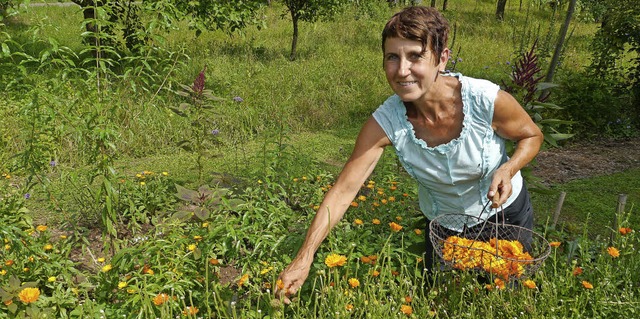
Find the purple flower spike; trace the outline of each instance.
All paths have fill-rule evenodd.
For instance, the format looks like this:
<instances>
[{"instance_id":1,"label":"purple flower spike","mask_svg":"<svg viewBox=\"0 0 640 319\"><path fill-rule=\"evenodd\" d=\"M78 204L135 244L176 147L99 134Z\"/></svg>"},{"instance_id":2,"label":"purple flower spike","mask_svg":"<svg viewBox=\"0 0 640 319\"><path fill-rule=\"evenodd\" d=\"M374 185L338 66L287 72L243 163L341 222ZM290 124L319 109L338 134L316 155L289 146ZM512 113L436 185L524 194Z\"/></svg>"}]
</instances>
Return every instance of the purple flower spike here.
<instances>
[{"instance_id":1,"label":"purple flower spike","mask_svg":"<svg viewBox=\"0 0 640 319\"><path fill-rule=\"evenodd\" d=\"M200 94L203 92L205 84L205 72L207 68L206 64L203 69L196 78L195 80L192 88L195 93Z\"/></svg>"},{"instance_id":2,"label":"purple flower spike","mask_svg":"<svg viewBox=\"0 0 640 319\"><path fill-rule=\"evenodd\" d=\"M240 96L237 96L233 97L233 99L234 101L240 103L238 102L242 102L244 101Z\"/></svg>"}]
</instances>

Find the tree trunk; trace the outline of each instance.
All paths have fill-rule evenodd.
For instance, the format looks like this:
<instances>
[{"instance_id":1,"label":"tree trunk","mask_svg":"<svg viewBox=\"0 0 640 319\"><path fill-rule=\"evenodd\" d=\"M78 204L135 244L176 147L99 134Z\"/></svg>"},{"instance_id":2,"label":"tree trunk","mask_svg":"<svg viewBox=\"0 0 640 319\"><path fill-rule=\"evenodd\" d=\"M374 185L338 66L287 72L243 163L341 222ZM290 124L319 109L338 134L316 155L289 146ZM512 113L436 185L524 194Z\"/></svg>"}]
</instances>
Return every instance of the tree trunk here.
<instances>
[{"instance_id":1,"label":"tree trunk","mask_svg":"<svg viewBox=\"0 0 640 319\"><path fill-rule=\"evenodd\" d=\"M431 7L435 7L436 5L436 0L431 0L431 4L430 5Z\"/></svg>"},{"instance_id":2,"label":"tree trunk","mask_svg":"<svg viewBox=\"0 0 640 319\"><path fill-rule=\"evenodd\" d=\"M97 2L93 0L72 0L75 4L79 5L82 9L83 16L83 20L90 20L96 18L95 10L96 6L100 6L104 4L100 1ZM86 42L90 45L95 47L92 51L93 56L97 58L99 54L96 49L99 45L99 38L95 36L98 32L97 27L94 23L86 23L85 26L86 31L89 32L90 35L86 37Z\"/></svg>"},{"instance_id":3,"label":"tree trunk","mask_svg":"<svg viewBox=\"0 0 640 319\"><path fill-rule=\"evenodd\" d=\"M292 13L293 33L292 42L291 46L290 61L294 61L296 58L297 45L298 37L298 25L299 17L295 14Z\"/></svg>"},{"instance_id":4,"label":"tree trunk","mask_svg":"<svg viewBox=\"0 0 640 319\"><path fill-rule=\"evenodd\" d=\"M442 11L444 11L442 12L446 11L448 2L448 0L444 0L443 3Z\"/></svg>"},{"instance_id":5,"label":"tree trunk","mask_svg":"<svg viewBox=\"0 0 640 319\"><path fill-rule=\"evenodd\" d=\"M504 14L506 3L507 0L499 0L497 1L496 18L501 21L504 20Z\"/></svg>"},{"instance_id":6,"label":"tree trunk","mask_svg":"<svg viewBox=\"0 0 640 319\"><path fill-rule=\"evenodd\" d=\"M564 23L561 27L559 36L556 45L552 59L547 73L545 77L545 82L552 82L556 67L559 61L562 50L566 36L571 20L573 14L575 10L576 0L570 0L570 2L566 17ZM549 91L544 91L542 95L546 98L549 94Z\"/></svg>"}]
</instances>

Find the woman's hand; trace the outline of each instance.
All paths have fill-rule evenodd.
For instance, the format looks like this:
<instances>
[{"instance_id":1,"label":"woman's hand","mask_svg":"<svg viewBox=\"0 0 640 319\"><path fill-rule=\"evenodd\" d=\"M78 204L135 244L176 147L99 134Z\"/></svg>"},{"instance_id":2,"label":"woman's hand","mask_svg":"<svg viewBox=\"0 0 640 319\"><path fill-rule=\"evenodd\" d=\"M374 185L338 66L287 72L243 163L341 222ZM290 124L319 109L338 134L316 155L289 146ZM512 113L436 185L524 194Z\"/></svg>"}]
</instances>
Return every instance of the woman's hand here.
<instances>
[{"instance_id":1,"label":"woman's hand","mask_svg":"<svg viewBox=\"0 0 640 319\"><path fill-rule=\"evenodd\" d=\"M492 207L497 208L504 204L512 194L512 188L511 181L512 175L509 170L501 167L496 170L493 176L492 182L489 188L487 196L492 202Z\"/></svg>"},{"instance_id":2,"label":"woman's hand","mask_svg":"<svg viewBox=\"0 0 640 319\"><path fill-rule=\"evenodd\" d=\"M301 262L296 259L284 269L282 273L279 275L276 287L274 291L276 298L282 299L285 304L290 304L291 300L291 296L295 295L303 284L308 276L310 267L307 263Z\"/></svg>"}]
</instances>

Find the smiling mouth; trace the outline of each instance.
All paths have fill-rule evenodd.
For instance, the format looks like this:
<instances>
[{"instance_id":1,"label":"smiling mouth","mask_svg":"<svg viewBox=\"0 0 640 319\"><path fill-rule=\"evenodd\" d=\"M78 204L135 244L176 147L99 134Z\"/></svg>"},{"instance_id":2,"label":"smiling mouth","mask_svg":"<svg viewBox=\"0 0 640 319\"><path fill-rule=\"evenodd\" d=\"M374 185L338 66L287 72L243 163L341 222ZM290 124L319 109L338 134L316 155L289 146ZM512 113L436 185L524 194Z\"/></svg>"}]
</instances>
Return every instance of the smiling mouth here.
<instances>
[{"instance_id":1,"label":"smiling mouth","mask_svg":"<svg viewBox=\"0 0 640 319\"><path fill-rule=\"evenodd\" d=\"M406 87L404 86L409 86L417 83L417 81L407 81L403 82L397 82L399 86Z\"/></svg>"}]
</instances>

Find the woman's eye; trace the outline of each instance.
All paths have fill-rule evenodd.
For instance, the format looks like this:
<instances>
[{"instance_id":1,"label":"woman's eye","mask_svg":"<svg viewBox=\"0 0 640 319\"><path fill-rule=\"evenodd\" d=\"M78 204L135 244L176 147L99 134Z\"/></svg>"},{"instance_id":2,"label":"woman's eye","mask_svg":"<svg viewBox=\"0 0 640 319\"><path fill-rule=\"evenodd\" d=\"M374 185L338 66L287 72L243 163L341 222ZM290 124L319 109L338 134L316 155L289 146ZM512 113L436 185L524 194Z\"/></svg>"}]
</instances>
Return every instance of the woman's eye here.
<instances>
[{"instance_id":1,"label":"woman's eye","mask_svg":"<svg viewBox=\"0 0 640 319\"><path fill-rule=\"evenodd\" d=\"M420 60L422 57L422 55L420 54L411 54L410 57L411 60L414 61Z\"/></svg>"},{"instance_id":2,"label":"woman's eye","mask_svg":"<svg viewBox=\"0 0 640 319\"><path fill-rule=\"evenodd\" d=\"M394 55L389 55L386 57L386 61L398 61L398 56Z\"/></svg>"}]
</instances>

